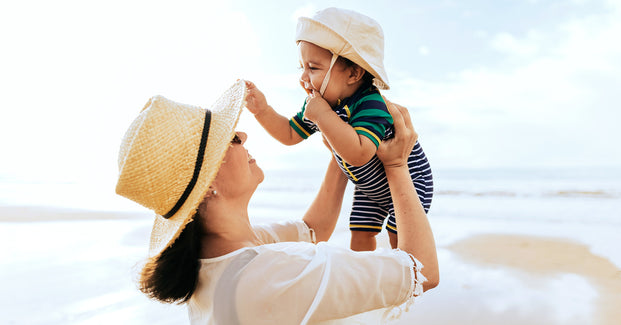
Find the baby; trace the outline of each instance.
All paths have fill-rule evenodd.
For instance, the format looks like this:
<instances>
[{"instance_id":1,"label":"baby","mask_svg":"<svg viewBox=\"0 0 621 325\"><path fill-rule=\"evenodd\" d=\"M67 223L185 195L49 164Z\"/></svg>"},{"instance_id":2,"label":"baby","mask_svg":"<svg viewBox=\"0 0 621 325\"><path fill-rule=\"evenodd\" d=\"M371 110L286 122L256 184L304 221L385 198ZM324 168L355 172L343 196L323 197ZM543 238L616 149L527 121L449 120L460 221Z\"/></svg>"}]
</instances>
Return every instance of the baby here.
<instances>
[{"instance_id":1,"label":"baby","mask_svg":"<svg viewBox=\"0 0 621 325\"><path fill-rule=\"evenodd\" d=\"M386 227L392 248L397 247L396 224L391 196L383 166L375 154L381 141L393 136L392 118L378 89L389 89L386 73L383 66L383 33L378 23L368 17L349 10L330 8L318 12L313 18L301 17L298 22L296 40L299 47L301 70L300 84L308 94L300 112L290 119L281 115L268 105L264 95L253 83L248 82L247 108L270 135L285 145L297 144L319 130L331 148L335 158L344 173L355 185L354 201L350 217L351 249L360 251L374 250L377 246L375 237L381 230L387 215ZM426 213L432 201L433 183L430 166L420 144L416 143L410 155L408 163L411 177Z\"/></svg>"}]
</instances>

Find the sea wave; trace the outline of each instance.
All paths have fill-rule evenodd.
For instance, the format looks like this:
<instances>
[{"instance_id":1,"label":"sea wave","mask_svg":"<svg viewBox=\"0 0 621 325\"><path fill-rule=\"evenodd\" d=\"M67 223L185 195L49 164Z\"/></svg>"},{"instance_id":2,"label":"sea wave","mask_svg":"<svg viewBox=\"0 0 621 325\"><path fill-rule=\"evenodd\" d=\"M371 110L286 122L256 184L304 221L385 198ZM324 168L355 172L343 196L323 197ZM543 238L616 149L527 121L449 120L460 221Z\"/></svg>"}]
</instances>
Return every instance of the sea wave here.
<instances>
[{"instance_id":1,"label":"sea wave","mask_svg":"<svg viewBox=\"0 0 621 325\"><path fill-rule=\"evenodd\" d=\"M521 192L506 190L473 191L462 190L442 190L434 192L434 195L445 196L461 196L484 197L547 197L551 198L555 197L566 198L586 198L609 199L614 199L621 198L621 193L613 191L601 190L561 190L537 192Z\"/></svg>"}]
</instances>

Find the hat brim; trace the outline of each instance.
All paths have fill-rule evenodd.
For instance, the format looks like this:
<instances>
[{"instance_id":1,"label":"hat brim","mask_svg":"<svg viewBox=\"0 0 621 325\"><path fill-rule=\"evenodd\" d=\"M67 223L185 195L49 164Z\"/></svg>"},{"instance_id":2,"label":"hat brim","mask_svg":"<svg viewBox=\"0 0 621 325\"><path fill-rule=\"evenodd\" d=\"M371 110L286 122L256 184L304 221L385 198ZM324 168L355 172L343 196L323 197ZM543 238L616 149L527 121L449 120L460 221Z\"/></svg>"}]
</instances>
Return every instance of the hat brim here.
<instances>
[{"instance_id":1,"label":"hat brim","mask_svg":"<svg viewBox=\"0 0 621 325\"><path fill-rule=\"evenodd\" d=\"M211 120L203 163L196 183L185 202L175 214L168 219L156 214L150 238L149 256L154 258L175 242L186 225L190 222L216 176L225 155L228 149L242 110L245 104L246 88L244 80L239 80L222 94L218 100L210 107L211 115Z\"/></svg>"},{"instance_id":2,"label":"hat brim","mask_svg":"<svg viewBox=\"0 0 621 325\"><path fill-rule=\"evenodd\" d=\"M374 83L379 89L388 90L390 89L388 82L387 74L383 66L376 64L372 65L369 60L361 55L361 51L345 36L322 22L308 17L299 17L295 40L297 44L301 41L306 41L328 50L330 52L346 58L357 64L371 74L374 78Z\"/></svg>"}]
</instances>

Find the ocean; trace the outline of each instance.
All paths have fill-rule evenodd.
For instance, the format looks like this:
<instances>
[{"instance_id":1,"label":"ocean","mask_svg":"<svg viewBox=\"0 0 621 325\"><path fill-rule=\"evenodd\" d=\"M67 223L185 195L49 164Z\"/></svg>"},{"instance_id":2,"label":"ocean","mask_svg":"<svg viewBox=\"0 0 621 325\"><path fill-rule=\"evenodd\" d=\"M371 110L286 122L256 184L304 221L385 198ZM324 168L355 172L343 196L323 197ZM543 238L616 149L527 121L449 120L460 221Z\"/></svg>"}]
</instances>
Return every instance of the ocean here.
<instances>
[{"instance_id":1,"label":"ocean","mask_svg":"<svg viewBox=\"0 0 621 325\"><path fill-rule=\"evenodd\" d=\"M430 218L441 217L525 220L559 222L567 221L621 225L621 169L611 168L551 168L547 169L434 169L434 197L429 214ZM296 215L303 212L314 196L323 176L322 171L311 173L281 170L279 171L266 171L266 179L256 193L252 205L260 215L278 212L283 217L290 213ZM349 184L342 210L343 214L349 213L353 187Z\"/></svg>"},{"instance_id":2,"label":"ocean","mask_svg":"<svg viewBox=\"0 0 621 325\"><path fill-rule=\"evenodd\" d=\"M621 225L621 168L609 168L467 169L434 169L434 197L429 214L430 218L441 217L525 220L559 222L570 221L577 222ZM28 182L7 178L0 178L0 206L32 206L55 207L99 211L146 211L140 206L114 194L114 180L108 183L58 182ZM251 202L250 211L252 216L258 219L299 218L314 198L323 178L323 170L319 169L299 171L283 169L273 170L265 169L265 180L258 188ZM349 183L341 213L346 216L349 212L353 186Z\"/></svg>"}]
</instances>

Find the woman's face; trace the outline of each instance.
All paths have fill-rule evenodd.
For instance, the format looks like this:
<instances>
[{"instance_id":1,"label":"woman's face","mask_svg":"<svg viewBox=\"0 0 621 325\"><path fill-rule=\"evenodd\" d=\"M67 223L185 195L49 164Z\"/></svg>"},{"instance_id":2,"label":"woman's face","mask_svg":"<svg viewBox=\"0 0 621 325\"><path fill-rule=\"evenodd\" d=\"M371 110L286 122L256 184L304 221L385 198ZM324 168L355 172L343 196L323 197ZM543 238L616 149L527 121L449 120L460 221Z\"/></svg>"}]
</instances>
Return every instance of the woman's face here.
<instances>
[{"instance_id":1,"label":"woman's face","mask_svg":"<svg viewBox=\"0 0 621 325\"><path fill-rule=\"evenodd\" d=\"M227 197L236 197L246 195L251 196L254 191L264 178L263 172L256 162L248 152L243 145L247 138L247 134L243 132L236 132L236 136L232 141L229 148L226 153L222 164L214 181L217 186L218 192Z\"/></svg>"},{"instance_id":2,"label":"woman's face","mask_svg":"<svg viewBox=\"0 0 621 325\"><path fill-rule=\"evenodd\" d=\"M299 44L300 60L302 72L300 79L300 83L307 93L313 90L319 94L322 83L330 67L332 56L331 52L314 44L302 40ZM337 99L343 99L344 88L346 87L347 83L348 70L344 64L337 60L331 70L328 85L322 97L333 107L336 105Z\"/></svg>"}]
</instances>

